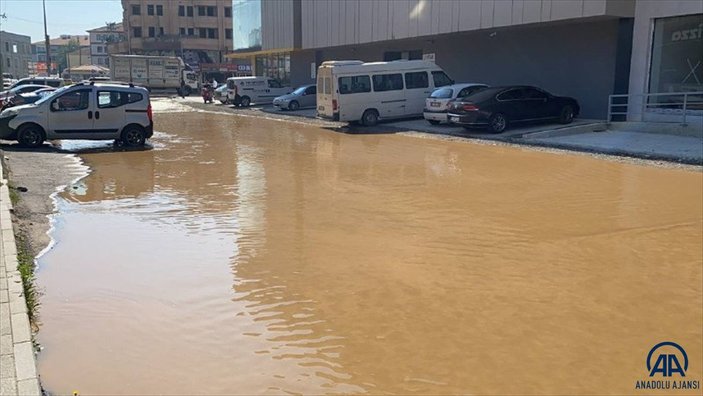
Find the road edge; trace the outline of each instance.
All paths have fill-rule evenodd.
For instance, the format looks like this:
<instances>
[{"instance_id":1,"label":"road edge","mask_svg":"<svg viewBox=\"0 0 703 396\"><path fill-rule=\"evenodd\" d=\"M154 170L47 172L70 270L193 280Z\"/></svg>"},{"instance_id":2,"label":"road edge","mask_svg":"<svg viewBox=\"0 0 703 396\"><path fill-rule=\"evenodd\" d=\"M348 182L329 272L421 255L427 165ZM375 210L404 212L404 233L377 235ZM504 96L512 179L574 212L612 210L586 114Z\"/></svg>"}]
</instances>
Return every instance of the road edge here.
<instances>
[{"instance_id":1,"label":"road edge","mask_svg":"<svg viewBox=\"0 0 703 396\"><path fill-rule=\"evenodd\" d=\"M12 208L9 191L8 180L4 179L2 162L0 159L0 321L2 325L0 353L4 367L0 372L3 395L42 395L37 369L31 330L26 302L23 290L22 279L18 269L17 247L11 214ZM11 370L7 367L11 363Z\"/></svg>"}]
</instances>

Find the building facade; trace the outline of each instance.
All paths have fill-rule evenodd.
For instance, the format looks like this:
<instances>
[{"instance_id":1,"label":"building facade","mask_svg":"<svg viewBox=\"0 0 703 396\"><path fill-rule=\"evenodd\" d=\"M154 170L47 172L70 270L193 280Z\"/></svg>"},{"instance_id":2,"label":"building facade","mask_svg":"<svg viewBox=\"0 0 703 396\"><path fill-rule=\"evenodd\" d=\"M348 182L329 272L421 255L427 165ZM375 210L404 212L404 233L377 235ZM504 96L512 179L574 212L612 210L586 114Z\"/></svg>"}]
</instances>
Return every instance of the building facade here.
<instances>
[{"instance_id":1,"label":"building facade","mask_svg":"<svg viewBox=\"0 0 703 396\"><path fill-rule=\"evenodd\" d=\"M109 60L108 45L112 43L122 43L126 41L126 35L124 31L122 23L111 23L102 27L96 28L88 31L90 42L90 56L92 64L98 66L109 67Z\"/></svg>"},{"instance_id":2,"label":"building facade","mask_svg":"<svg viewBox=\"0 0 703 396\"><path fill-rule=\"evenodd\" d=\"M52 67L47 69L47 61L46 46L44 41L38 41L31 44L32 53L32 57L30 65L30 74L43 76L48 75L60 74L65 68L69 67L71 62L82 64L90 64L90 40L88 35L60 35L58 38L50 39L49 46ZM75 54L75 59L71 54Z\"/></svg>"},{"instance_id":3,"label":"building facade","mask_svg":"<svg viewBox=\"0 0 703 396\"><path fill-rule=\"evenodd\" d=\"M29 72L29 63L32 57L31 50L31 37L4 31L0 31L0 63L1 61L0 69L3 74L7 73L11 74L13 78L17 79L27 77Z\"/></svg>"},{"instance_id":4,"label":"building facade","mask_svg":"<svg viewBox=\"0 0 703 396\"><path fill-rule=\"evenodd\" d=\"M122 0L123 10L123 23L127 39L126 46L122 45L120 52L136 54L181 56L185 62L196 70L200 70L200 64L219 64L225 61L224 55L232 49L232 0Z\"/></svg>"}]
</instances>

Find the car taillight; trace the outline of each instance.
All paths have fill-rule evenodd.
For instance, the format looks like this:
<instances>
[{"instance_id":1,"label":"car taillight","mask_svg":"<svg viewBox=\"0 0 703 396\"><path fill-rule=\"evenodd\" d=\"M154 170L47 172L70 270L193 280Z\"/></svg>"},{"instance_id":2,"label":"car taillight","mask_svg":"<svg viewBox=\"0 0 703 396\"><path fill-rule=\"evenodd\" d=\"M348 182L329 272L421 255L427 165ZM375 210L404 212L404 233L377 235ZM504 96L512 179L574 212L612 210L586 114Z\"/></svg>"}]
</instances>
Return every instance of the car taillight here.
<instances>
[{"instance_id":1,"label":"car taillight","mask_svg":"<svg viewBox=\"0 0 703 396\"><path fill-rule=\"evenodd\" d=\"M477 106L473 104L463 104L462 109L465 111L477 111L479 110L478 106Z\"/></svg>"},{"instance_id":2,"label":"car taillight","mask_svg":"<svg viewBox=\"0 0 703 396\"><path fill-rule=\"evenodd\" d=\"M150 122L153 122L153 115L151 103L149 102L148 106L147 111L148 118Z\"/></svg>"},{"instance_id":3,"label":"car taillight","mask_svg":"<svg viewBox=\"0 0 703 396\"><path fill-rule=\"evenodd\" d=\"M332 101L332 105L333 111L337 111L338 109L338 103L336 99L333 99Z\"/></svg>"}]
</instances>

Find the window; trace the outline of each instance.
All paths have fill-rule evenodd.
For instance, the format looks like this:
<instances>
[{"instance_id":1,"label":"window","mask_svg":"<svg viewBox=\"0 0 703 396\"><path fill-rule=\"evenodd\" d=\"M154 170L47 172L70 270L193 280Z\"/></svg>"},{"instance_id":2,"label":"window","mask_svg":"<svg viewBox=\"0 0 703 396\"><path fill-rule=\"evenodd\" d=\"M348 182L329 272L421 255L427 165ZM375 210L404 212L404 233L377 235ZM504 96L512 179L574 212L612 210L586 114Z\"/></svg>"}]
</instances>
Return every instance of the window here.
<instances>
[{"instance_id":1,"label":"window","mask_svg":"<svg viewBox=\"0 0 703 396\"><path fill-rule=\"evenodd\" d=\"M127 96L127 103L134 103L139 102L143 100L143 98L142 94L136 93L129 93Z\"/></svg>"},{"instance_id":2,"label":"window","mask_svg":"<svg viewBox=\"0 0 703 396\"><path fill-rule=\"evenodd\" d=\"M155 37L155 27L148 27L148 37Z\"/></svg>"},{"instance_id":3,"label":"window","mask_svg":"<svg viewBox=\"0 0 703 396\"><path fill-rule=\"evenodd\" d=\"M138 5L134 4L136 5L132 5L131 9L132 13L132 15L141 15L141 10L140 5Z\"/></svg>"},{"instance_id":4,"label":"window","mask_svg":"<svg viewBox=\"0 0 703 396\"><path fill-rule=\"evenodd\" d=\"M127 101L127 94L123 92L115 91L98 91L97 94L98 108L113 108L118 107L124 105Z\"/></svg>"},{"instance_id":5,"label":"window","mask_svg":"<svg viewBox=\"0 0 703 396\"><path fill-rule=\"evenodd\" d=\"M187 16L189 17L193 17L194 15L194 11L193 6L187 6L186 8L187 12Z\"/></svg>"},{"instance_id":6,"label":"window","mask_svg":"<svg viewBox=\"0 0 703 396\"><path fill-rule=\"evenodd\" d=\"M659 93L692 92L703 91L703 32L700 27L703 22L703 14L698 14L655 19L650 62L649 93ZM681 95L674 97L652 97L649 101L666 101L683 102ZM698 101L701 97L697 95L688 99ZM682 108L682 105L671 104L666 106Z\"/></svg>"},{"instance_id":7,"label":"window","mask_svg":"<svg viewBox=\"0 0 703 396\"><path fill-rule=\"evenodd\" d=\"M147 14L150 15L154 15L154 5L147 5Z\"/></svg>"},{"instance_id":8,"label":"window","mask_svg":"<svg viewBox=\"0 0 703 396\"><path fill-rule=\"evenodd\" d=\"M373 83L374 91L379 92L395 90L403 90L403 79L402 74L398 73L399 74L373 75Z\"/></svg>"},{"instance_id":9,"label":"window","mask_svg":"<svg viewBox=\"0 0 703 396\"><path fill-rule=\"evenodd\" d=\"M205 28L199 28L199 37L202 38L207 38L207 29Z\"/></svg>"},{"instance_id":10,"label":"window","mask_svg":"<svg viewBox=\"0 0 703 396\"><path fill-rule=\"evenodd\" d=\"M218 39L218 29L210 28L207 29L207 34L209 39Z\"/></svg>"},{"instance_id":11,"label":"window","mask_svg":"<svg viewBox=\"0 0 703 396\"><path fill-rule=\"evenodd\" d=\"M313 85L306 88L305 93L307 95L315 95L316 93L316 86Z\"/></svg>"},{"instance_id":12,"label":"window","mask_svg":"<svg viewBox=\"0 0 703 396\"><path fill-rule=\"evenodd\" d=\"M503 101L517 100L522 99L522 90L520 89L512 89L502 93L497 96L497 99Z\"/></svg>"},{"instance_id":13,"label":"window","mask_svg":"<svg viewBox=\"0 0 703 396\"><path fill-rule=\"evenodd\" d=\"M142 37L142 28L140 27L134 27L133 30L133 37L137 37L136 38Z\"/></svg>"},{"instance_id":14,"label":"window","mask_svg":"<svg viewBox=\"0 0 703 396\"><path fill-rule=\"evenodd\" d=\"M212 17L216 17L217 15L217 7L215 6L207 6L207 16Z\"/></svg>"},{"instance_id":15,"label":"window","mask_svg":"<svg viewBox=\"0 0 703 396\"><path fill-rule=\"evenodd\" d=\"M442 88L436 90L431 93L430 98L443 99L453 98L452 97L453 93L453 89L449 88Z\"/></svg>"},{"instance_id":16,"label":"window","mask_svg":"<svg viewBox=\"0 0 703 396\"><path fill-rule=\"evenodd\" d=\"M435 87L440 87L452 84L452 80L442 71L433 71L432 74L434 82Z\"/></svg>"},{"instance_id":17,"label":"window","mask_svg":"<svg viewBox=\"0 0 703 396\"><path fill-rule=\"evenodd\" d=\"M331 94L331 78L327 77L325 77L324 80L324 93L327 94Z\"/></svg>"},{"instance_id":18,"label":"window","mask_svg":"<svg viewBox=\"0 0 703 396\"><path fill-rule=\"evenodd\" d=\"M51 105L51 111L75 111L88 109L89 105L89 98L90 90L82 90L78 91L75 91L64 94L54 100Z\"/></svg>"},{"instance_id":19,"label":"window","mask_svg":"<svg viewBox=\"0 0 703 396\"><path fill-rule=\"evenodd\" d=\"M225 29L225 38L227 39L231 39L233 38L232 31L233 33L232 29Z\"/></svg>"},{"instance_id":20,"label":"window","mask_svg":"<svg viewBox=\"0 0 703 396\"><path fill-rule=\"evenodd\" d=\"M231 18L232 16L232 7L225 7L224 10L224 14L226 18Z\"/></svg>"},{"instance_id":21,"label":"window","mask_svg":"<svg viewBox=\"0 0 703 396\"><path fill-rule=\"evenodd\" d=\"M163 36L164 34L164 29L163 27L159 27L159 36Z\"/></svg>"},{"instance_id":22,"label":"window","mask_svg":"<svg viewBox=\"0 0 703 396\"><path fill-rule=\"evenodd\" d=\"M186 28L181 27L179 30L179 34L182 36L185 36L186 34Z\"/></svg>"},{"instance_id":23,"label":"window","mask_svg":"<svg viewBox=\"0 0 703 396\"><path fill-rule=\"evenodd\" d=\"M157 16L163 16L163 5L156 5L156 12Z\"/></svg>"},{"instance_id":24,"label":"window","mask_svg":"<svg viewBox=\"0 0 703 396\"><path fill-rule=\"evenodd\" d=\"M457 97L462 98L473 94L485 88L485 86L479 85L475 86L473 86L467 87L463 89L458 93Z\"/></svg>"},{"instance_id":25,"label":"window","mask_svg":"<svg viewBox=\"0 0 703 396\"><path fill-rule=\"evenodd\" d=\"M178 16L182 17L185 16L185 6L181 5L179 5L178 12Z\"/></svg>"},{"instance_id":26,"label":"window","mask_svg":"<svg viewBox=\"0 0 703 396\"><path fill-rule=\"evenodd\" d=\"M194 30L194 28L188 28L187 30L188 34L186 35L190 36L194 36L195 35Z\"/></svg>"},{"instance_id":27,"label":"window","mask_svg":"<svg viewBox=\"0 0 703 396\"><path fill-rule=\"evenodd\" d=\"M208 9L204 6L198 6L198 15L201 16L205 16L206 14L206 9Z\"/></svg>"},{"instance_id":28,"label":"window","mask_svg":"<svg viewBox=\"0 0 703 396\"><path fill-rule=\"evenodd\" d=\"M411 89L428 88L429 86L429 82L427 72L413 72L405 74L405 84L407 89Z\"/></svg>"},{"instance_id":29,"label":"window","mask_svg":"<svg viewBox=\"0 0 703 396\"><path fill-rule=\"evenodd\" d=\"M525 99L533 99L540 100L547 99L547 94L537 89L531 88L525 88L527 89L523 89L523 93L522 94Z\"/></svg>"},{"instance_id":30,"label":"window","mask_svg":"<svg viewBox=\"0 0 703 396\"><path fill-rule=\"evenodd\" d=\"M339 85L339 94L351 94L356 93L371 92L371 82L369 76L363 75L365 76L359 76L341 77L338 79ZM327 93L327 85L325 88L325 93Z\"/></svg>"},{"instance_id":31,"label":"window","mask_svg":"<svg viewBox=\"0 0 703 396\"><path fill-rule=\"evenodd\" d=\"M103 47L101 46L97 46L96 48L96 52L98 53L102 53L103 51Z\"/></svg>"},{"instance_id":32,"label":"window","mask_svg":"<svg viewBox=\"0 0 703 396\"><path fill-rule=\"evenodd\" d=\"M8 49L10 48L9 46L9 42L5 42L5 51L7 52L11 51Z\"/></svg>"},{"instance_id":33,"label":"window","mask_svg":"<svg viewBox=\"0 0 703 396\"><path fill-rule=\"evenodd\" d=\"M281 88L281 84L276 80L268 80L268 87L271 88Z\"/></svg>"}]
</instances>

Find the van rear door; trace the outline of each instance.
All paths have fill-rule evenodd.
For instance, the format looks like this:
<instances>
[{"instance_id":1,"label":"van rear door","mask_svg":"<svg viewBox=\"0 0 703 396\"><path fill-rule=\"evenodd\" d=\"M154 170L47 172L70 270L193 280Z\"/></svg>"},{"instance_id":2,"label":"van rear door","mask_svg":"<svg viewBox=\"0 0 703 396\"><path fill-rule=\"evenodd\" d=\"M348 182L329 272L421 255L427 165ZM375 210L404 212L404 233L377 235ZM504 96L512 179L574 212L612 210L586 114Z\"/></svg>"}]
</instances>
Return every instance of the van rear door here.
<instances>
[{"instance_id":1,"label":"van rear door","mask_svg":"<svg viewBox=\"0 0 703 396\"><path fill-rule=\"evenodd\" d=\"M326 118L334 119L337 112L338 115L336 91L332 72L332 68L323 66L318 68L317 85L317 112L318 116Z\"/></svg>"}]
</instances>

